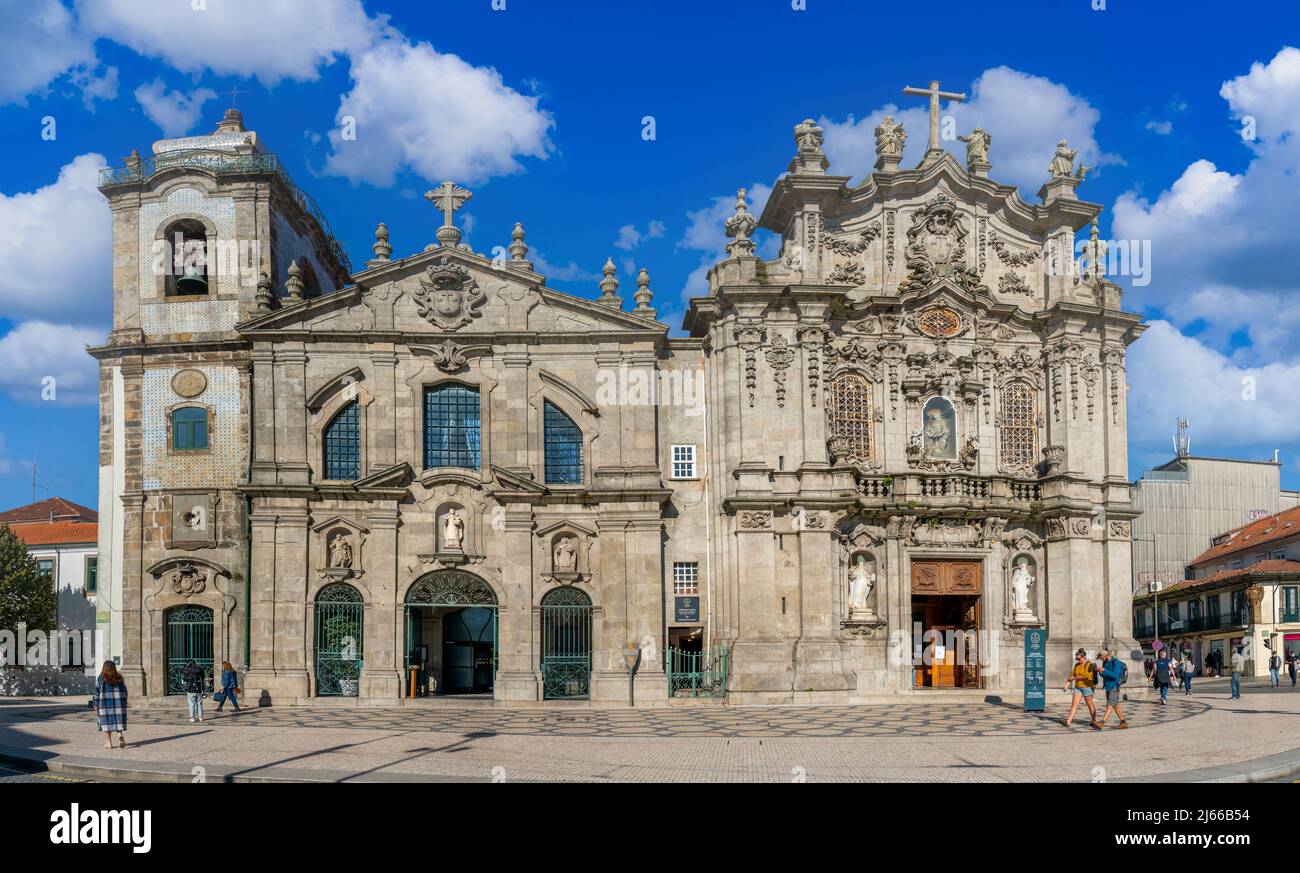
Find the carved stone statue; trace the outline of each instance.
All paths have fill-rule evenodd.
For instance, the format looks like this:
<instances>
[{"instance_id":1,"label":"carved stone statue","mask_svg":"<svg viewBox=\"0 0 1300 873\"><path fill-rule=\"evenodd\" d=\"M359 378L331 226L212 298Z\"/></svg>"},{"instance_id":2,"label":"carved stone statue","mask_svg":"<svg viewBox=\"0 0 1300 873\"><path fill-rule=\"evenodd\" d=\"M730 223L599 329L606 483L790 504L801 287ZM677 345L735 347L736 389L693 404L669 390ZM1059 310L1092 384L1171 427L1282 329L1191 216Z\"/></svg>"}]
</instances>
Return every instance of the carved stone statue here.
<instances>
[{"instance_id":1,"label":"carved stone statue","mask_svg":"<svg viewBox=\"0 0 1300 873\"><path fill-rule=\"evenodd\" d=\"M895 122L892 116L886 116L878 126L874 129L876 145L876 151L878 158L901 158L904 149L906 134L901 124Z\"/></svg>"},{"instance_id":2,"label":"carved stone statue","mask_svg":"<svg viewBox=\"0 0 1300 873\"><path fill-rule=\"evenodd\" d=\"M822 152L824 136L824 129L817 125L810 117L794 127L794 134L798 151L803 152Z\"/></svg>"},{"instance_id":3,"label":"carved stone statue","mask_svg":"<svg viewBox=\"0 0 1300 873\"><path fill-rule=\"evenodd\" d=\"M348 540L347 534L341 532L335 534L331 542L329 552L329 568L351 569L353 560L352 548Z\"/></svg>"},{"instance_id":4,"label":"carved stone statue","mask_svg":"<svg viewBox=\"0 0 1300 873\"><path fill-rule=\"evenodd\" d=\"M1030 559L1026 556L1021 556L1017 559L1010 584L1014 617L1018 619L1033 618L1033 611L1030 605L1030 594L1035 581L1030 566Z\"/></svg>"},{"instance_id":5,"label":"carved stone statue","mask_svg":"<svg viewBox=\"0 0 1300 873\"><path fill-rule=\"evenodd\" d=\"M464 527L464 522L458 509L453 508L444 516L443 525L443 545L445 549L455 551L463 551Z\"/></svg>"},{"instance_id":6,"label":"carved stone statue","mask_svg":"<svg viewBox=\"0 0 1300 873\"><path fill-rule=\"evenodd\" d=\"M1057 145L1054 157L1049 165L1049 175L1053 178L1071 178L1074 172L1073 163L1078 151L1069 148L1066 140L1060 140Z\"/></svg>"},{"instance_id":7,"label":"carved stone statue","mask_svg":"<svg viewBox=\"0 0 1300 873\"><path fill-rule=\"evenodd\" d=\"M867 603L876 581L876 574L869 569L868 561L866 555L859 553L855 559L855 563L850 575L849 613L865 612L869 609Z\"/></svg>"},{"instance_id":8,"label":"carved stone statue","mask_svg":"<svg viewBox=\"0 0 1300 873\"><path fill-rule=\"evenodd\" d=\"M987 164L989 159L989 150L991 143L991 135L977 126L970 134L958 137L959 141L967 142L967 160L968 166L979 164Z\"/></svg>"},{"instance_id":9,"label":"carved stone statue","mask_svg":"<svg viewBox=\"0 0 1300 873\"><path fill-rule=\"evenodd\" d=\"M565 536L555 546L553 559L555 572L576 572L577 554L573 538Z\"/></svg>"},{"instance_id":10,"label":"carved stone statue","mask_svg":"<svg viewBox=\"0 0 1300 873\"><path fill-rule=\"evenodd\" d=\"M967 439L963 448L960 453L959 458L961 462L965 467L970 468L974 467L978 459L979 453L979 442L977 436L970 436Z\"/></svg>"}]
</instances>

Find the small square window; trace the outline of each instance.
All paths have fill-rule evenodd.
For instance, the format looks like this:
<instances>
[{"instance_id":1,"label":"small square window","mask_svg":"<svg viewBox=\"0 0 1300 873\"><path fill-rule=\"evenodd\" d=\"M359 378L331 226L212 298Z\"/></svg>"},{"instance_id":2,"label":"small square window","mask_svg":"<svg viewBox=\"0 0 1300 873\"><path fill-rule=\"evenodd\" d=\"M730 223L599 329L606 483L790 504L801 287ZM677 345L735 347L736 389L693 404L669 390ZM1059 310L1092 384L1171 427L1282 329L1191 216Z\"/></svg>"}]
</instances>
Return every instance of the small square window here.
<instances>
[{"instance_id":1,"label":"small square window","mask_svg":"<svg viewBox=\"0 0 1300 873\"><path fill-rule=\"evenodd\" d=\"M672 479L691 479L696 478L696 445L671 445L671 462L672 466L671 475Z\"/></svg>"},{"instance_id":2,"label":"small square window","mask_svg":"<svg viewBox=\"0 0 1300 873\"><path fill-rule=\"evenodd\" d=\"M172 412L172 450L206 450L208 446L208 410L200 407L183 407Z\"/></svg>"},{"instance_id":3,"label":"small square window","mask_svg":"<svg viewBox=\"0 0 1300 873\"><path fill-rule=\"evenodd\" d=\"M675 595L693 595L698 594L699 568L698 562L673 562L673 583Z\"/></svg>"},{"instance_id":4,"label":"small square window","mask_svg":"<svg viewBox=\"0 0 1300 873\"><path fill-rule=\"evenodd\" d=\"M48 581L52 579L53 575L53 565L54 563L52 559L38 559L37 564L38 577Z\"/></svg>"}]
</instances>

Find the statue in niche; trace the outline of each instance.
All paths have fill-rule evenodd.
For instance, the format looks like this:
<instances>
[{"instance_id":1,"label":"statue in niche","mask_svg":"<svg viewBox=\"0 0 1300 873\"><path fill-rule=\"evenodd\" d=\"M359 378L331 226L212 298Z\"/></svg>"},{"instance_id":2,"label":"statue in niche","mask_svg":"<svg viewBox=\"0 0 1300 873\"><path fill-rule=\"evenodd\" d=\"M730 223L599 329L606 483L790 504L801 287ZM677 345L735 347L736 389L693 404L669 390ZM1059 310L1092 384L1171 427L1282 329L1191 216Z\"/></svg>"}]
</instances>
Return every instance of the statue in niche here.
<instances>
[{"instance_id":1,"label":"statue in niche","mask_svg":"<svg viewBox=\"0 0 1300 873\"><path fill-rule=\"evenodd\" d=\"M1018 618L1033 616L1033 611L1030 605L1030 594L1035 581L1031 566L1030 557L1021 555L1016 561L1011 581L1011 591L1014 616Z\"/></svg>"},{"instance_id":2,"label":"statue in niche","mask_svg":"<svg viewBox=\"0 0 1300 873\"><path fill-rule=\"evenodd\" d=\"M554 572L561 573L571 573L576 572L577 554L573 537L564 537L558 541L555 547L553 558Z\"/></svg>"},{"instance_id":3,"label":"statue in niche","mask_svg":"<svg viewBox=\"0 0 1300 873\"><path fill-rule=\"evenodd\" d=\"M458 509L452 508L445 515L443 521L443 545L446 550L453 551L463 551L464 530L465 526L464 521Z\"/></svg>"},{"instance_id":4,"label":"statue in niche","mask_svg":"<svg viewBox=\"0 0 1300 873\"><path fill-rule=\"evenodd\" d=\"M339 531L332 538L329 550L329 568L351 569L353 561L352 548L347 534Z\"/></svg>"},{"instance_id":5,"label":"statue in niche","mask_svg":"<svg viewBox=\"0 0 1300 873\"><path fill-rule=\"evenodd\" d=\"M923 411L923 424L922 433L923 439L922 454L924 459L956 460L957 455L955 437L955 410L943 398L935 397L926 404Z\"/></svg>"},{"instance_id":6,"label":"statue in niche","mask_svg":"<svg viewBox=\"0 0 1300 873\"><path fill-rule=\"evenodd\" d=\"M870 568L867 555L859 553L855 558L854 566L850 574L850 585L849 608L850 613L867 611L867 602L876 582L876 575Z\"/></svg>"}]
</instances>

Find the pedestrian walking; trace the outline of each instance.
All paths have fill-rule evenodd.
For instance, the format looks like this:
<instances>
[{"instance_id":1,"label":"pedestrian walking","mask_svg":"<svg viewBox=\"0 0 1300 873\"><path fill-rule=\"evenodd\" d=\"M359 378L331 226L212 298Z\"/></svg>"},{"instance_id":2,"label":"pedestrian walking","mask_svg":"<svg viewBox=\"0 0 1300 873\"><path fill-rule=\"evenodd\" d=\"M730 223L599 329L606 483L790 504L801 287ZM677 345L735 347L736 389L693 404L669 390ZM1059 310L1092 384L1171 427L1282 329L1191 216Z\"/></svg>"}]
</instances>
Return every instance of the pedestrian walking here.
<instances>
[{"instance_id":1,"label":"pedestrian walking","mask_svg":"<svg viewBox=\"0 0 1300 873\"><path fill-rule=\"evenodd\" d=\"M1235 647L1231 659L1231 699L1240 699L1241 695L1241 689L1240 680L1245 668L1245 660L1240 647Z\"/></svg>"},{"instance_id":2,"label":"pedestrian walking","mask_svg":"<svg viewBox=\"0 0 1300 873\"><path fill-rule=\"evenodd\" d=\"M230 662L226 661L222 662L221 682L221 690L213 697L217 704L216 708L219 713L227 701L231 702L236 712L240 711L238 695L241 691L238 685L238 677Z\"/></svg>"},{"instance_id":3,"label":"pedestrian walking","mask_svg":"<svg viewBox=\"0 0 1300 873\"><path fill-rule=\"evenodd\" d=\"M1297 683L1297 658L1294 653L1288 650L1287 665L1288 672L1291 682L1292 687L1296 687Z\"/></svg>"},{"instance_id":4,"label":"pedestrian walking","mask_svg":"<svg viewBox=\"0 0 1300 873\"><path fill-rule=\"evenodd\" d=\"M1155 664L1154 675L1155 684L1159 691L1162 705L1167 705L1167 696L1171 681L1171 675L1172 665L1166 650L1162 649Z\"/></svg>"},{"instance_id":5,"label":"pedestrian walking","mask_svg":"<svg viewBox=\"0 0 1300 873\"><path fill-rule=\"evenodd\" d=\"M183 669L183 678L189 716L189 720L192 724L196 721L203 722L203 699L205 695L205 673L194 660L190 660Z\"/></svg>"},{"instance_id":6,"label":"pedestrian walking","mask_svg":"<svg viewBox=\"0 0 1300 873\"><path fill-rule=\"evenodd\" d=\"M1094 690L1097 684L1098 676L1095 665L1088 661L1084 648L1079 648L1075 654L1075 663L1065 683L1065 689L1072 691L1072 699L1068 715L1062 721L1065 727L1070 727L1080 702L1086 703L1090 716L1090 726L1099 730L1103 728L1097 720L1094 698Z\"/></svg>"},{"instance_id":7,"label":"pedestrian walking","mask_svg":"<svg viewBox=\"0 0 1300 873\"><path fill-rule=\"evenodd\" d=\"M1205 669L1207 678L1214 676L1214 652L1209 652L1205 658Z\"/></svg>"},{"instance_id":8,"label":"pedestrian walking","mask_svg":"<svg viewBox=\"0 0 1300 873\"><path fill-rule=\"evenodd\" d=\"M1282 658L1274 651L1269 659L1270 688L1273 689L1280 687L1280 672L1282 665Z\"/></svg>"},{"instance_id":9,"label":"pedestrian walking","mask_svg":"<svg viewBox=\"0 0 1300 873\"><path fill-rule=\"evenodd\" d=\"M126 748L124 733L127 727L127 686L112 660L104 662L101 672L97 678L92 703L96 715L99 732L104 733L105 749L112 749L112 733L117 731L119 747Z\"/></svg>"},{"instance_id":10,"label":"pedestrian walking","mask_svg":"<svg viewBox=\"0 0 1300 873\"><path fill-rule=\"evenodd\" d=\"M1181 665L1181 671L1183 687L1185 696L1190 696L1192 689L1192 682L1194 671L1194 667L1190 657L1187 653L1184 653Z\"/></svg>"},{"instance_id":11,"label":"pedestrian walking","mask_svg":"<svg viewBox=\"0 0 1300 873\"><path fill-rule=\"evenodd\" d=\"M1113 655L1107 650L1102 650L1099 655L1103 662L1101 674L1106 703L1100 723L1103 729L1110 714L1113 710L1119 720L1117 727L1124 730L1129 726L1123 714L1121 704L1121 687L1126 678L1127 669L1121 660Z\"/></svg>"}]
</instances>

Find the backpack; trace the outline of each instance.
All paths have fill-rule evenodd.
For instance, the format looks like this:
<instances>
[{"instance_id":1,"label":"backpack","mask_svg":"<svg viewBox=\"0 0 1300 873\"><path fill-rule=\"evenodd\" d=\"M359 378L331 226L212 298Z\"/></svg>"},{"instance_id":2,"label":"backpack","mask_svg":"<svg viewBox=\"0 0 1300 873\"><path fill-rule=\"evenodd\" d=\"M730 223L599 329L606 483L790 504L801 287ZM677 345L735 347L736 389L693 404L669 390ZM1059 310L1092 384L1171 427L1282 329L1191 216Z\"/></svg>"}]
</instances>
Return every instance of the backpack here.
<instances>
[{"instance_id":1,"label":"backpack","mask_svg":"<svg viewBox=\"0 0 1300 873\"><path fill-rule=\"evenodd\" d=\"M1119 685L1123 685L1127 683L1129 676L1127 664L1121 660L1120 665Z\"/></svg>"}]
</instances>

